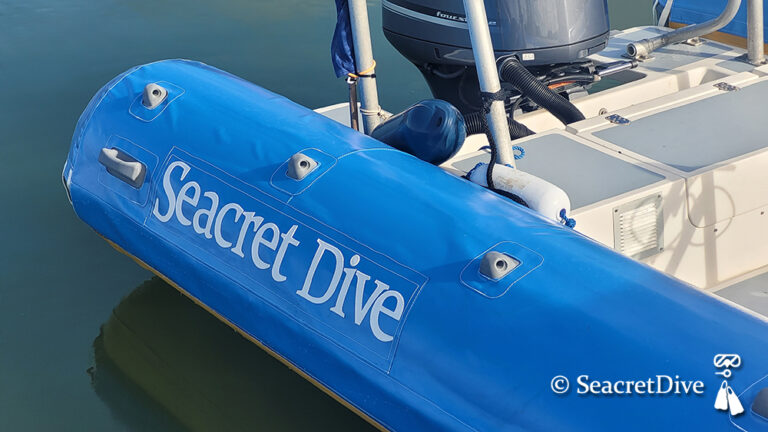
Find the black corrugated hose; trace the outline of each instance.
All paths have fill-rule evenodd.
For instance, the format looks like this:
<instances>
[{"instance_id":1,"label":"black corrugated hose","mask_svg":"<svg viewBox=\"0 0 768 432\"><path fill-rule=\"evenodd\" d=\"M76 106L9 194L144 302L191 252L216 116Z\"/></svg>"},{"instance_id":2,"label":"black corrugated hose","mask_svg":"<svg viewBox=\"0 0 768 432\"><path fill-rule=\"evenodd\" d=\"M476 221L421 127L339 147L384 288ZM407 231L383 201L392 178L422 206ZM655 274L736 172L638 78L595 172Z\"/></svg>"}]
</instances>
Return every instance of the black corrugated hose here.
<instances>
[{"instance_id":1,"label":"black corrugated hose","mask_svg":"<svg viewBox=\"0 0 768 432\"><path fill-rule=\"evenodd\" d=\"M568 100L552 90L542 83L521 64L517 58L510 56L503 61L499 69L501 79L515 87L522 94L541 107L546 109L562 122L567 125L585 119L584 115Z\"/></svg>"},{"instance_id":2,"label":"black corrugated hose","mask_svg":"<svg viewBox=\"0 0 768 432\"><path fill-rule=\"evenodd\" d=\"M465 122L467 131L467 135L481 134L485 133L486 127L486 118L483 112L476 112L464 115ZM513 119L512 117L508 117L508 121L511 139L513 140L535 134L529 128Z\"/></svg>"}]
</instances>

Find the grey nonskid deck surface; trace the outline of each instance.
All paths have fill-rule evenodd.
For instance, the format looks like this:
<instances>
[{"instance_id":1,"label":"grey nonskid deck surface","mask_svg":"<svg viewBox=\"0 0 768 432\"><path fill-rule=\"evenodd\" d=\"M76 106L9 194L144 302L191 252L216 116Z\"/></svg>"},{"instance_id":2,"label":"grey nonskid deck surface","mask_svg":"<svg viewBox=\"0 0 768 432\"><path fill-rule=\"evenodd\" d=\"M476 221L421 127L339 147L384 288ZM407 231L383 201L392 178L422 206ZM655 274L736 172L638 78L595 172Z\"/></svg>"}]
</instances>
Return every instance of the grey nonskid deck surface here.
<instances>
[{"instance_id":1,"label":"grey nonskid deck surface","mask_svg":"<svg viewBox=\"0 0 768 432\"><path fill-rule=\"evenodd\" d=\"M594 133L597 137L629 150L683 171L690 172L764 148L768 143L765 138L766 104L768 100L768 82L761 82L737 91L727 92L708 98L632 121L630 125L616 126Z\"/></svg>"},{"instance_id":2,"label":"grey nonskid deck surface","mask_svg":"<svg viewBox=\"0 0 768 432\"><path fill-rule=\"evenodd\" d=\"M560 134L548 134L525 141L520 144L525 150L525 157L517 162L518 168L548 181L562 188L569 196L572 208L576 209L664 180L663 176L586 146L577 141ZM489 155L483 154L454 163L453 168L466 172L481 162L488 162Z\"/></svg>"},{"instance_id":3,"label":"grey nonskid deck surface","mask_svg":"<svg viewBox=\"0 0 768 432\"><path fill-rule=\"evenodd\" d=\"M735 284L717 291L716 294L741 305L767 317L768 317L768 272L759 275Z\"/></svg>"}]
</instances>

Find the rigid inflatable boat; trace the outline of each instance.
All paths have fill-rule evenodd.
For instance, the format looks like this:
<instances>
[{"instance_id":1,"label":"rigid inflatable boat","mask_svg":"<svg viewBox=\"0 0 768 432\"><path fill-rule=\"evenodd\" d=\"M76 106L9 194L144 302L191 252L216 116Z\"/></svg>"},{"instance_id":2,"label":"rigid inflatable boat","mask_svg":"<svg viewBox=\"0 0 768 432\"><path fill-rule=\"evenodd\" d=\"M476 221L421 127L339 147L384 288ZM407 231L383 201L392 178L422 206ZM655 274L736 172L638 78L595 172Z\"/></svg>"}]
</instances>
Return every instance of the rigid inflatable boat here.
<instances>
[{"instance_id":1,"label":"rigid inflatable boat","mask_svg":"<svg viewBox=\"0 0 768 432\"><path fill-rule=\"evenodd\" d=\"M505 8L485 10L482 2L469 0L448 10L410 9L406 2L384 1L386 35L423 72L438 100L424 101L393 117L370 104L375 74L359 64L366 50L357 46L349 103L313 111L214 67L188 60L169 60L138 66L119 75L96 94L78 122L62 177L76 214L105 239L376 426L390 430L646 430L650 429L753 430L768 427L768 323L760 303L737 300L765 280L766 244L764 185L767 150L756 127L738 115L715 126L721 106L749 116L768 88L762 69L736 59L744 51L712 42L690 45L654 45L657 35L675 35L655 26L608 34L603 2L586 2L594 13L582 35L557 47L525 37L498 42ZM427 40L408 19L448 28L444 42ZM718 129L744 124L726 149L718 144ZM695 115L701 127L692 132L679 123ZM360 20L358 1L340 8ZM470 45L446 60L444 47ZM637 49L635 60L624 59L628 43ZM356 44L365 43L359 27L352 26ZM362 105L356 104L356 79L362 91ZM498 50L483 49L491 39Z\"/></svg>"}]
</instances>

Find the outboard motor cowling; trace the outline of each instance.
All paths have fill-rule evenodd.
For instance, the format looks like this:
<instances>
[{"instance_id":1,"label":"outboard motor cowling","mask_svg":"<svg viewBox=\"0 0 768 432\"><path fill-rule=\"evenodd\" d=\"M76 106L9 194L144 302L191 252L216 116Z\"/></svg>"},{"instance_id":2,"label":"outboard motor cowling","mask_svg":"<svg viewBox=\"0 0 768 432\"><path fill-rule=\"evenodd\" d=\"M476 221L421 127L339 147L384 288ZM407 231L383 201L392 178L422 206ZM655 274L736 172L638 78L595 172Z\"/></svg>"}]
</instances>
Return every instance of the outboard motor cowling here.
<instances>
[{"instance_id":1,"label":"outboard motor cowling","mask_svg":"<svg viewBox=\"0 0 768 432\"><path fill-rule=\"evenodd\" d=\"M479 110L479 90L469 34L462 0L383 0L383 25L385 35L397 50L417 66L424 75L435 97L449 101L464 113ZM606 0L485 0L490 30L497 57L515 54L526 67L574 62L603 49L606 45L610 30Z\"/></svg>"}]
</instances>

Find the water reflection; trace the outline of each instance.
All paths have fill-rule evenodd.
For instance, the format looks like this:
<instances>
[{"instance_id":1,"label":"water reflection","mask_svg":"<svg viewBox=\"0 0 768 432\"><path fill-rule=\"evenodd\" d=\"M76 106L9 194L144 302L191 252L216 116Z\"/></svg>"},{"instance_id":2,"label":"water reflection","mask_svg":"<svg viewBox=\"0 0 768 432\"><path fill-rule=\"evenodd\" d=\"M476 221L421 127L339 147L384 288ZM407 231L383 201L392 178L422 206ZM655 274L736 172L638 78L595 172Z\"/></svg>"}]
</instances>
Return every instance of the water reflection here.
<instances>
[{"instance_id":1,"label":"water reflection","mask_svg":"<svg viewBox=\"0 0 768 432\"><path fill-rule=\"evenodd\" d=\"M116 418L134 430L252 431L257 430L375 430L370 425L178 292L156 276L139 286L116 307L93 344L95 365L89 370L96 393L110 408Z\"/></svg>"}]
</instances>

